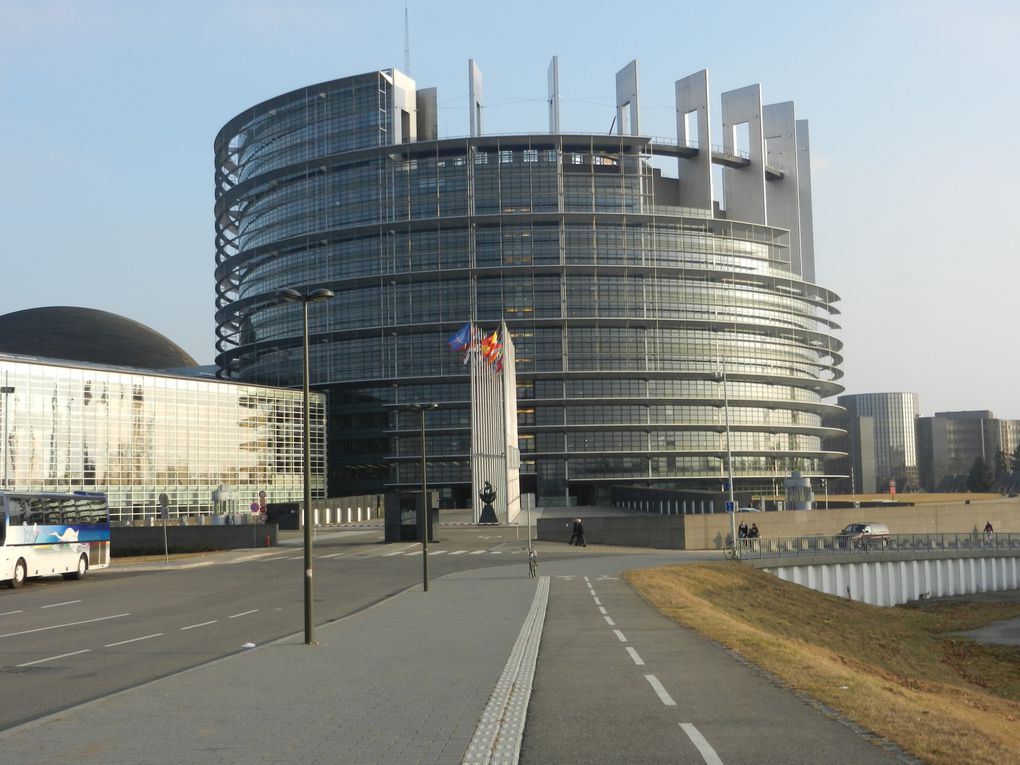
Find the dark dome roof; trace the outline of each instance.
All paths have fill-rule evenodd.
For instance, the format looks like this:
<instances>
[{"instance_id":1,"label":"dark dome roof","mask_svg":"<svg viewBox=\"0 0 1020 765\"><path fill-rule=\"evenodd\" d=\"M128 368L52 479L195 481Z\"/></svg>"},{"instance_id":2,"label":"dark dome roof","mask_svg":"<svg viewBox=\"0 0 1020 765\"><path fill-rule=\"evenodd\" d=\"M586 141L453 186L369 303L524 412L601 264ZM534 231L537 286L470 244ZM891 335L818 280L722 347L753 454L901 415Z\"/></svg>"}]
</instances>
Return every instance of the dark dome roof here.
<instances>
[{"instance_id":1,"label":"dark dome roof","mask_svg":"<svg viewBox=\"0 0 1020 765\"><path fill-rule=\"evenodd\" d=\"M27 309L0 316L0 352L117 366L127 366L148 369L167 369L197 366L197 362L181 348L163 335L135 321L112 313L88 308L55 306Z\"/></svg>"}]
</instances>

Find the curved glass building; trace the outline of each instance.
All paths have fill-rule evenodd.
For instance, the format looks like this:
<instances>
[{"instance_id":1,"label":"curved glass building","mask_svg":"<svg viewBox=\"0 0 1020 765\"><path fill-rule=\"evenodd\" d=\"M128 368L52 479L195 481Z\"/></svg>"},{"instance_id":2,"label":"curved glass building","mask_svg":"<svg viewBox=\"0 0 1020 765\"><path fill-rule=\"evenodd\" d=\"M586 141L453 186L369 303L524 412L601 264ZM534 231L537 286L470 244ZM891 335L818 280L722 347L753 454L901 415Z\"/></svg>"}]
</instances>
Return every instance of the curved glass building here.
<instances>
[{"instance_id":1,"label":"curved glass building","mask_svg":"<svg viewBox=\"0 0 1020 765\"><path fill-rule=\"evenodd\" d=\"M722 145L713 145L706 71L676 82L678 140L640 136L636 61L617 75L618 134L561 134L555 58L550 70L550 131L542 134L496 135L481 131L481 74L470 64L471 135L438 139L435 89L420 90L399 70L378 71L304 87L253 107L229 121L216 138L217 361L223 377L282 386L302 384L301 311L275 300L278 289L328 287L337 298L310 307L312 385L329 394L329 494L342 496L420 481L419 415L401 407L412 402L439 402L427 418L429 483L460 504L470 489L468 371L445 340L470 319L489 332L505 318L516 347L522 481L543 503L600 501L613 484L719 489L729 451L738 488L754 490L795 469L809 476L825 475L822 416L839 410L822 399L842 391L835 293L814 283L806 123L793 120L793 104L762 105L758 85L722 94Z\"/></svg>"}]
</instances>

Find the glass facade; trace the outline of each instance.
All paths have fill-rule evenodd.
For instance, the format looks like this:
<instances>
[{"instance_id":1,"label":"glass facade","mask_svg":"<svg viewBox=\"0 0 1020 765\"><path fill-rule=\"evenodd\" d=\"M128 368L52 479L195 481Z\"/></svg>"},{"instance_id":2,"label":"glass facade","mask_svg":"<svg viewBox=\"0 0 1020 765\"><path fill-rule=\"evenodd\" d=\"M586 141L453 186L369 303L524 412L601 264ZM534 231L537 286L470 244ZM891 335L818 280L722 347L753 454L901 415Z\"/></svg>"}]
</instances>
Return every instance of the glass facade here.
<instances>
[{"instance_id":1,"label":"glass facade","mask_svg":"<svg viewBox=\"0 0 1020 765\"><path fill-rule=\"evenodd\" d=\"M875 476L878 492L887 492L890 481L894 481L898 491L916 491L921 487L918 455L917 432L919 405L917 393L872 393L840 396L837 403L846 408L846 415L852 422L865 417L871 418L874 436L874 447Z\"/></svg>"},{"instance_id":2,"label":"glass facade","mask_svg":"<svg viewBox=\"0 0 1020 765\"><path fill-rule=\"evenodd\" d=\"M45 492L106 492L115 522L153 517L161 492L168 495L170 517L242 511L265 490L268 503L300 501L303 497L303 392L190 377L180 377L129 369L30 361L0 355L0 427L4 432L0 479L12 491ZM311 398L312 496L325 497L325 401L320 393ZM223 484L237 492L237 506L214 506L211 493Z\"/></svg>"},{"instance_id":3,"label":"glass facade","mask_svg":"<svg viewBox=\"0 0 1020 765\"><path fill-rule=\"evenodd\" d=\"M417 415L399 411L400 404L435 401L442 407L428 416L429 485L462 491L469 485L468 372L445 340L469 319L490 330L504 318L516 346L522 468L542 501L599 499L600 487L627 482L719 487L726 454L724 402L729 402L734 473L749 490L795 469L808 476L825 474L822 416L837 411L822 399L840 392L841 343L834 337L837 295L791 273L788 230L714 217L712 211L670 205L669 182L654 165L657 142L636 136L543 134L394 142L395 80L391 72L377 72L306 87L255 106L227 124L216 139L218 364L224 377L278 386L301 384L301 315L274 300L281 287L328 287L337 299L310 307L312 384L329 392L329 487L337 496L419 481Z\"/></svg>"}]
</instances>

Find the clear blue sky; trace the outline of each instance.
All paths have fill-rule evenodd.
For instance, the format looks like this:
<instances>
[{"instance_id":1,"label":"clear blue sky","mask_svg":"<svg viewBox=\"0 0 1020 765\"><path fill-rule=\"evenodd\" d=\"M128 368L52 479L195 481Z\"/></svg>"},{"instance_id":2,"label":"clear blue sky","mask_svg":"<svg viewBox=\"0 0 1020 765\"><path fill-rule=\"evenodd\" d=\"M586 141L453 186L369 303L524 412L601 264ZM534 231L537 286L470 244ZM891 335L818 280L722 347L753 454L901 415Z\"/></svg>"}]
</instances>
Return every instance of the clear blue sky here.
<instances>
[{"instance_id":1,"label":"clear blue sky","mask_svg":"<svg viewBox=\"0 0 1020 765\"><path fill-rule=\"evenodd\" d=\"M1020 4L1013 1L795 2L535 2L495 3L410 0L410 72L420 87L439 87L441 135L467 134L467 60L474 57L484 74L485 132L545 131L546 70L551 56L560 56L563 131L608 132L614 114L614 73L635 57L640 63L643 133L674 137L673 81L707 67L714 95L761 81L766 102L795 100L798 117L810 120L818 281L841 295L847 392L911 391L919 394L922 413L955 409L992 409L999 417L1020 419L1020 300L1020 237L1014 164L1020 153ZM362 2L0 0L0 242L3 249L4 301L0 313L45 305L81 305L115 312L149 325L176 341L203 364L214 357L213 137L226 121L253 104L306 84L404 64L404 0Z\"/></svg>"}]
</instances>

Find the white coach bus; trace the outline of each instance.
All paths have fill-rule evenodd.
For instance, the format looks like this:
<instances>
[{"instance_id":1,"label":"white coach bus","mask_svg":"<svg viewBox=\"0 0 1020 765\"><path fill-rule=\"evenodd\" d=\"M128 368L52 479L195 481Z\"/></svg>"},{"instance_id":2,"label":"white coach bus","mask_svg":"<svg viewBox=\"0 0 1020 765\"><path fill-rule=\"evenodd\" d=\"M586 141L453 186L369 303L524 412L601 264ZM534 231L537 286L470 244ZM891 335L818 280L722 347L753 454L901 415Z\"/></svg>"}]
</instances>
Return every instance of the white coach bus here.
<instances>
[{"instance_id":1,"label":"white coach bus","mask_svg":"<svg viewBox=\"0 0 1020 765\"><path fill-rule=\"evenodd\" d=\"M108 567L110 559L110 533L109 508L105 495L80 493L71 494L0 492L0 510L3 514L0 529L0 581L6 581L10 588L19 588L28 577L43 577L61 574L67 579L80 579L92 568Z\"/></svg>"}]
</instances>

